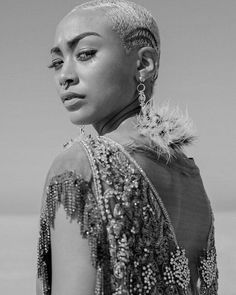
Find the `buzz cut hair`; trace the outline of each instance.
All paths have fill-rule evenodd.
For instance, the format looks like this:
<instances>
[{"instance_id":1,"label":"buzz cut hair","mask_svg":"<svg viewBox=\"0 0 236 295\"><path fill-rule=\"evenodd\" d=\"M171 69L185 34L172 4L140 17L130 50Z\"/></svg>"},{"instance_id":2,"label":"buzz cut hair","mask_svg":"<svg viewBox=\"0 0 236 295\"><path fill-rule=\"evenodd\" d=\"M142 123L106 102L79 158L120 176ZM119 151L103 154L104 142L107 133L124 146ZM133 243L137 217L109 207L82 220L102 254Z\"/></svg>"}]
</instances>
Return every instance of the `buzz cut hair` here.
<instances>
[{"instance_id":1,"label":"buzz cut hair","mask_svg":"<svg viewBox=\"0 0 236 295\"><path fill-rule=\"evenodd\" d=\"M106 17L111 21L112 29L114 31L119 35L122 44L127 51L134 49L139 49L143 47L150 47L154 48L156 52L155 71L152 80L153 84L158 76L159 65L160 59L160 41L159 30L156 22L154 18L150 12L145 8L133 2L124 0L92 0L79 5L74 8L71 13L79 9L102 9L104 12Z\"/></svg>"}]
</instances>

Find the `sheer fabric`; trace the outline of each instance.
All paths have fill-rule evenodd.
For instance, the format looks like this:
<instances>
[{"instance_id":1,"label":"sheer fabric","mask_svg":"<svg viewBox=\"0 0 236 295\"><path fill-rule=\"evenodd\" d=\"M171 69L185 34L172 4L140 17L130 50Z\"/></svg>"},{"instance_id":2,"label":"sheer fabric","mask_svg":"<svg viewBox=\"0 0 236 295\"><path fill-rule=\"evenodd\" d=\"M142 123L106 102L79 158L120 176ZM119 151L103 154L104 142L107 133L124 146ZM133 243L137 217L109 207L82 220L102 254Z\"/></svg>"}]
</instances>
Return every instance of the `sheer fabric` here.
<instances>
[{"instance_id":1,"label":"sheer fabric","mask_svg":"<svg viewBox=\"0 0 236 295\"><path fill-rule=\"evenodd\" d=\"M96 287L93 294L134 295L185 294L216 295L218 286L217 281L218 275L214 234L213 214L201 180L199 170L192 159L188 159L182 152L177 152L168 163L164 157L159 157L139 138L130 137L126 140L117 141L108 137L83 137L70 144L56 166L53 173L48 179L40 217L40 229L38 245L38 276L42 282L44 295L51 295L51 263L50 230L53 226L58 206L63 206L68 217L80 223L81 235L88 239L91 252L91 262L97 272Z\"/></svg>"}]
</instances>

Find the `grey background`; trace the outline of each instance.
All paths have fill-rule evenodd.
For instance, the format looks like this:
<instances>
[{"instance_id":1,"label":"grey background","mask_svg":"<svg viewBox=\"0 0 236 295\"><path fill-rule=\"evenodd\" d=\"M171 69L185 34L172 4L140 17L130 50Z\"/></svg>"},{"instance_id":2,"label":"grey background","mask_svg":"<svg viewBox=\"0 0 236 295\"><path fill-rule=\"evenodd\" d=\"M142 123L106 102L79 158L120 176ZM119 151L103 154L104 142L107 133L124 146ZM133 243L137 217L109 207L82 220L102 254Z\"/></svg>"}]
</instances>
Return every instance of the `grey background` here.
<instances>
[{"instance_id":1,"label":"grey background","mask_svg":"<svg viewBox=\"0 0 236 295\"><path fill-rule=\"evenodd\" d=\"M199 139L187 153L194 157L201 170L205 186L214 208L218 210L231 210L236 208L234 196L235 188L235 150L236 145L235 130L236 58L235 60L236 44L235 34L236 30L236 1L208 0L188 1L182 0L176 1L170 0L146 1L136 0L152 12L157 19L159 25L162 43L160 72L155 95L157 101L169 100L174 105L178 104L183 110L187 106L190 115L194 121L197 128ZM53 43L55 27L62 17L80 2L72 0L58 0L40 1L24 0L16 1L1 1L0 20L1 52L0 56L1 74L0 84L1 94L0 121L1 147L0 160L0 213L35 213L39 211L41 195L46 174L53 159L61 150L62 144L77 134L79 128L70 123L68 116L57 96L54 85L53 72L46 68L49 61L49 51Z\"/></svg>"},{"instance_id":2,"label":"grey background","mask_svg":"<svg viewBox=\"0 0 236 295\"><path fill-rule=\"evenodd\" d=\"M78 128L70 123L68 116L57 96L53 81L53 73L47 69L49 58L49 51L52 46L55 28L60 19L79 2L72 0L5 0L0 3L0 65L1 69L0 90L1 99L0 112L0 233L1 240L0 253L0 294L10 295L14 294L23 295L35 294L36 259L36 246L38 231L39 210L45 177L53 159L62 149L62 144L77 134ZM235 157L236 144L235 131L236 61L235 57L236 49L236 0L136 0L151 11L157 19L160 29L162 45L160 73L155 93L156 101L170 100L173 105L178 104L183 110L187 106L190 114L197 128L199 138L193 147L187 150L188 155L194 157L201 170L204 183L216 215L216 238L220 278L220 294L235 295L234 283L236 271L235 230L236 221L235 180Z\"/></svg>"},{"instance_id":3,"label":"grey background","mask_svg":"<svg viewBox=\"0 0 236 295\"><path fill-rule=\"evenodd\" d=\"M157 101L169 100L173 105L177 104L185 110L186 106L197 128L199 139L187 153L194 157L200 168L206 189L215 209L231 210L236 208L234 196L235 188L235 171L234 167L236 146L235 131L236 57L236 34L236 1L208 0L188 1L183 0L175 1L171 0L145 1L138 1L152 12L158 22L162 41L160 73L155 95ZM0 213L38 213L46 173L53 159L61 150L62 144L77 134L78 128L71 123L56 93L53 78L53 72L46 68L49 61L49 51L53 43L55 27L62 17L80 2L71 0L67 1L61 0L38 1L26 0L1 2L0 17L1 52L0 57L1 72L0 87L1 91L0 126L1 141L0 166Z\"/></svg>"}]
</instances>

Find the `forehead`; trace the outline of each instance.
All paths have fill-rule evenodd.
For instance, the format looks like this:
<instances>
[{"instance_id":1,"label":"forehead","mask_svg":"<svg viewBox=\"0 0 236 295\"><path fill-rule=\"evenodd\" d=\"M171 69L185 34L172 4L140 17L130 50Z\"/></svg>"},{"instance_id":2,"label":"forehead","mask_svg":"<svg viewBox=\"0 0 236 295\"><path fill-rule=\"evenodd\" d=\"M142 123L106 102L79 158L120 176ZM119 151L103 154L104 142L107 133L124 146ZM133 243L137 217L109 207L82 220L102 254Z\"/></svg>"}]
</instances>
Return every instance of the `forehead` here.
<instances>
[{"instance_id":1,"label":"forehead","mask_svg":"<svg viewBox=\"0 0 236 295\"><path fill-rule=\"evenodd\" d=\"M110 42L120 43L120 39L117 33L112 30L112 24L105 15L104 11L100 9L83 9L73 11L64 17L57 27L54 42L56 46L60 46L60 44L64 44L79 35L88 32L93 32L99 34L105 42L109 41Z\"/></svg>"}]
</instances>

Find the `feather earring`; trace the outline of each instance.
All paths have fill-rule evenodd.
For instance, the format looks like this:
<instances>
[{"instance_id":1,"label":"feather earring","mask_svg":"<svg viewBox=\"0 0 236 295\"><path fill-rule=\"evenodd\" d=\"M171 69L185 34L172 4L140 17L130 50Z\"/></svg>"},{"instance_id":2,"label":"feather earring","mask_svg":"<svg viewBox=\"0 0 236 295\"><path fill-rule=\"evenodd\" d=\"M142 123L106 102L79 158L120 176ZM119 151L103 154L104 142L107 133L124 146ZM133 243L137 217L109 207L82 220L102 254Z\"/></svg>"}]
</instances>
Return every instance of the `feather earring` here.
<instances>
[{"instance_id":1,"label":"feather earring","mask_svg":"<svg viewBox=\"0 0 236 295\"><path fill-rule=\"evenodd\" d=\"M137 125L139 133L144 136L150 139L152 144L152 148L156 151L158 155L166 155L169 160L175 149L176 150L181 150L185 146L191 144L195 138L193 130L192 122L189 118L187 113L183 114L178 108L170 109L169 104L161 105L154 107L152 98L146 102L142 109L142 111L138 117Z\"/></svg>"}]
</instances>

